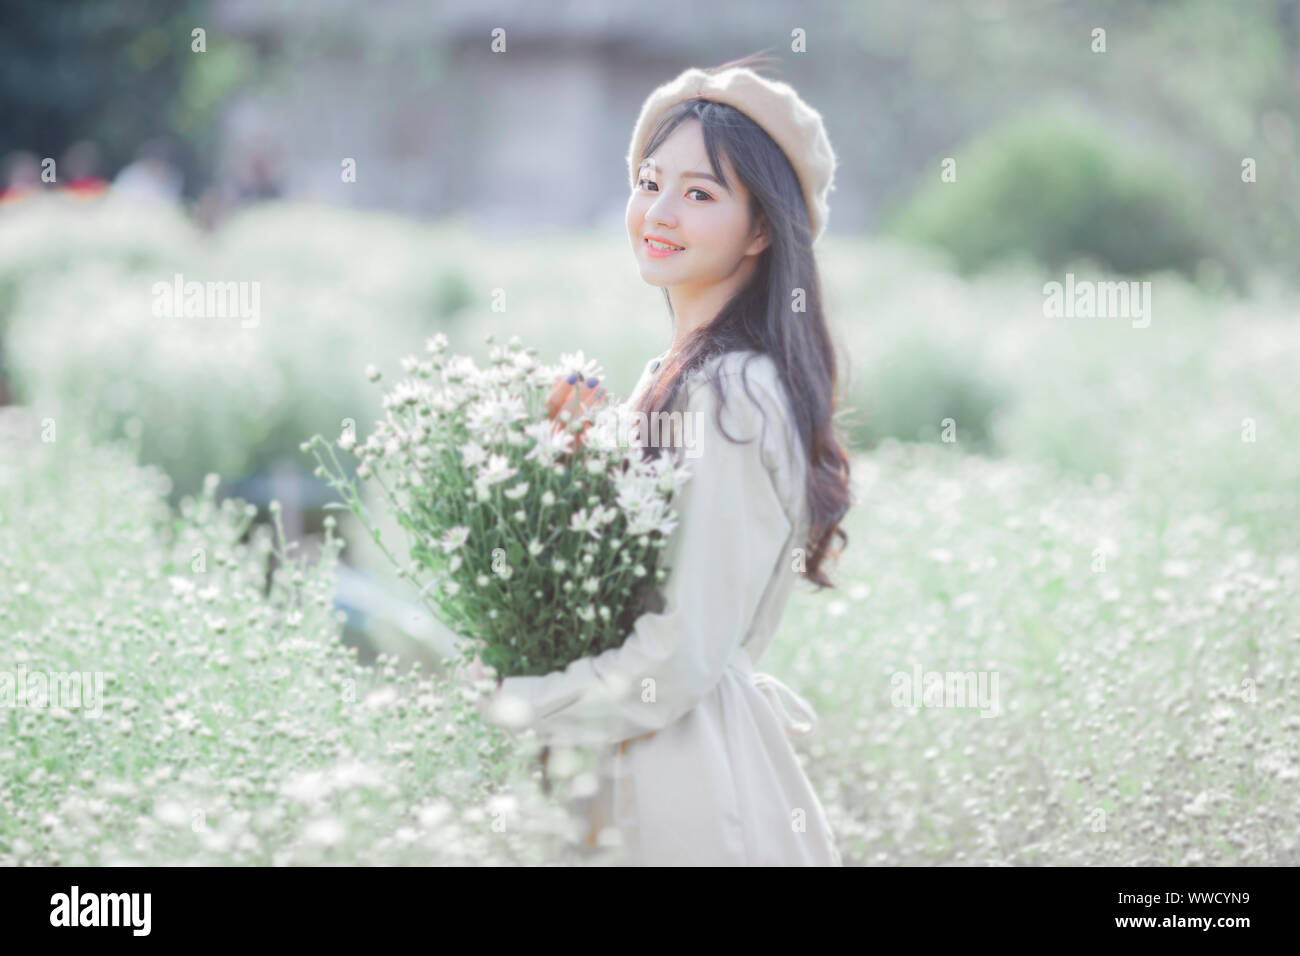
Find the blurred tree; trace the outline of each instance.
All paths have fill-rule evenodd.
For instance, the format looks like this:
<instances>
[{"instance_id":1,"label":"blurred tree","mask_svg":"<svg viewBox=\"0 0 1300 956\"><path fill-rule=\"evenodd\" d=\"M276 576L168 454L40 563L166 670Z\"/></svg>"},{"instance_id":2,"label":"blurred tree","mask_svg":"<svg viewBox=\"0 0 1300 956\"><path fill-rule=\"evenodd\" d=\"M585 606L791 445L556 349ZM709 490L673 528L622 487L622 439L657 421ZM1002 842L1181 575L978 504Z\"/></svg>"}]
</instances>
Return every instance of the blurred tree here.
<instances>
[{"instance_id":1,"label":"blurred tree","mask_svg":"<svg viewBox=\"0 0 1300 956\"><path fill-rule=\"evenodd\" d=\"M837 11L842 21L836 35L852 48L854 69L841 71L840 104L824 111L836 118L840 149L862 187L869 221L877 222L939 178L933 157L957 156L987 128L1059 95L1085 104L1113 130L1122 130L1130 144L1191 185L1190 196L1208 210L1208 235L1243 267L1268 264L1292 274L1300 252L1300 0L1260 0L1246 4L1226 4L1218 0L1092 0L1069 4L1046 0L1001 0L956 4L943 0L913 0L908 4L846 4ZM1258 161L1258 181L1243 182L1242 163L1247 156ZM1092 30L1107 30L1107 51L1094 52Z\"/></svg>"},{"instance_id":2,"label":"blurred tree","mask_svg":"<svg viewBox=\"0 0 1300 956\"><path fill-rule=\"evenodd\" d=\"M929 243L947 250L964 273L978 270L1021 253L1054 270L1076 259L1091 260L1108 269L1132 275L1173 268L1194 279L1203 259L1215 260L1237 281L1241 272L1225 248L1214 241L1213 221L1193 185L1177 172L1178 163L1147 148L1139 150L1099 122L1055 107L1023 114L991 128L956 151L956 181L942 181L936 172L889 224L890 231L903 238Z\"/></svg>"},{"instance_id":3,"label":"blurred tree","mask_svg":"<svg viewBox=\"0 0 1300 956\"><path fill-rule=\"evenodd\" d=\"M44 156L60 157L68 146L83 139L95 142L102 151L105 170L110 176L133 158L140 143L166 136L176 140L187 193L193 195L209 173L210 139L217 108L234 85L244 79L252 61L247 48L215 32L209 19L210 0L133 0L118 4L97 0L61 0L57 3L9 3L0 7L0 156L25 148ZM205 53L192 51L192 30L201 27L207 31Z\"/></svg>"}]
</instances>

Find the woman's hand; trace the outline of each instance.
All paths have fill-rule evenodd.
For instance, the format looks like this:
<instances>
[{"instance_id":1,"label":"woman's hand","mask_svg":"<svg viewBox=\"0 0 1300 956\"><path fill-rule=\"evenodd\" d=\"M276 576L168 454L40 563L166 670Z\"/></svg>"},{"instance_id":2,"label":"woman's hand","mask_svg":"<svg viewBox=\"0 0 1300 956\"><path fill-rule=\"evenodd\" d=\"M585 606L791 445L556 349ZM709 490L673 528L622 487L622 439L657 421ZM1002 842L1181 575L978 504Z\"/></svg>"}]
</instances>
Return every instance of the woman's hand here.
<instances>
[{"instance_id":1,"label":"woman's hand","mask_svg":"<svg viewBox=\"0 0 1300 956\"><path fill-rule=\"evenodd\" d=\"M558 379L546 402L547 414L549 419L556 420L560 413L567 410L574 420L586 409L593 408L607 399L608 394L597 378L581 380L572 374ZM581 444L582 434L575 436L575 447Z\"/></svg>"},{"instance_id":2,"label":"woman's hand","mask_svg":"<svg viewBox=\"0 0 1300 956\"><path fill-rule=\"evenodd\" d=\"M470 666L468 673L468 679L475 682L488 679L488 676L483 667L480 656L476 655Z\"/></svg>"},{"instance_id":3,"label":"woman's hand","mask_svg":"<svg viewBox=\"0 0 1300 956\"><path fill-rule=\"evenodd\" d=\"M477 654L469 665L460 664L453 672L454 679L473 685L482 680L488 680L489 676L480 659Z\"/></svg>"},{"instance_id":4,"label":"woman's hand","mask_svg":"<svg viewBox=\"0 0 1300 956\"><path fill-rule=\"evenodd\" d=\"M476 688L479 682L495 680L496 687L489 693L479 694L475 702L477 711L483 715L487 707L495 700L496 694L502 683L502 677L495 675L489 674L483 665L480 657L477 654L469 666L458 671L458 677L467 681Z\"/></svg>"}]
</instances>

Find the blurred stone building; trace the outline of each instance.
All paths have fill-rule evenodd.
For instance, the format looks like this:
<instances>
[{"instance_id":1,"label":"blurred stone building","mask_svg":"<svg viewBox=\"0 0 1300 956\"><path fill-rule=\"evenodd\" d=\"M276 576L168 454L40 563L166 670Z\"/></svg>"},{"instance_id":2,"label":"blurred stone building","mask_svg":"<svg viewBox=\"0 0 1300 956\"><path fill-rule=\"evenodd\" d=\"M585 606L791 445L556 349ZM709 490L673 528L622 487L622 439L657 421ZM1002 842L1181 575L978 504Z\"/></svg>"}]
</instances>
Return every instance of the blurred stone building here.
<instances>
[{"instance_id":1,"label":"blurred stone building","mask_svg":"<svg viewBox=\"0 0 1300 956\"><path fill-rule=\"evenodd\" d=\"M459 216L489 232L620 224L627 196L625 153L643 97L689 65L710 66L764 49L782 60L778 77L792 83L826 114L833 141L843 155L848 132L836 130L829 92L845 71L826 51L835 30L832 4L747 0L741 16L734 7L677 0L655 4L519 0L489 4L408 0L281 2L274 0L215 0L209 45L231 35L257 49L260 76L230 103L223 117L219 166L228 178L245 179L255 167L270 168L283 195L434 217ZM832 229L853 228L852 184L839 177ZM790 53L791 30L806 30L810 53ZM356 182L342 182L341 165L348 157L356 162ZM495 29L504 29L505 53L491 52Z\"/></svg>"}]
</instances>

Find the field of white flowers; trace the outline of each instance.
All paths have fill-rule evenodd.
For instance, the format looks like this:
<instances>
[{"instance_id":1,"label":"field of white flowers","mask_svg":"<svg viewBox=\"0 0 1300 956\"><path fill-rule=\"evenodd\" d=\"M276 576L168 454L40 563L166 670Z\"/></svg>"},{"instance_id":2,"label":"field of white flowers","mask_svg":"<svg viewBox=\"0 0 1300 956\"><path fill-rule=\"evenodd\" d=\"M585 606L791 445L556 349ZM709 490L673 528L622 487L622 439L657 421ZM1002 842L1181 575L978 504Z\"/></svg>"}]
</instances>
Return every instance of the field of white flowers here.
<instances>
[{"instance_id":1,"label":"field of white flowers","mask_svg":"<svg viewBox=\"0 0 1300 956\"><path fill-rule=\"evenodd\" d=\"M330 533L319 561L304 563L262 523L246 538L255 512L230 499L215 501L215 480L173 512L165 498L171 481L154 469L140 469L121 450L68 441L33 443L11 412L4 414L0 452L0 657L8 671L84 675L80 711L51 705L0 709L0 762L6 769L0 797L0 865L220 864L224 865L533 863L564 858L568 820L529 780L535 759L480 722L470 689L382 660L377 668L360 666L339 640L332 576L339 541ZM92 693L90 675L102 675L102 693Z\"/></svg>"},{"instance_id":2,"label":"field of white flowers","mask_svg":"<svg viewBox=\"0 0 1300 956\"><path fill-rule=\"evenodd\" d=\"M107 672L102 716L31 707L0 710L0 863L508 863L575 860L560 807L539 790L532 745L481 724L467 688L387 659L365 668L344 645L332 597L339 540L330 528L309 562L205 475L240 478L300 454L298 443L353 418L364 432L380 408L364 367L413 350L439 330L462 352L481 350L484 335L517 335L549 356L579 348L600 358L620 392L669 336L661 295L641 283L619 238L577 235L565 241L568 267L527 241L491 240L380 216L279 205L252 209L210 238L164 212L44 208L0 216L0 368L21 402L0 427L0 670ZM967 281L914 250L831 237L818 247L827 299L845 356L857 501L833 592L799 591L761 668L779 675L817 706L822 725L797 746L850 864L1300 864L1300 313L1295 295L1265 282L1244 302L1171 276L1153 276L1153 320L1043 317L1043 276L1026 266ZM190 278L261 282L261 323L154 317L149 289L180 271ZM915 673L976 674L987 681L986 706L899 706L898 687ZM379 575L386 568L338 511L348 559ZM588 786L583 754L560 754L556 795ZM938 440L949 417L956 441Z\"/></svg>"}]
</instances>

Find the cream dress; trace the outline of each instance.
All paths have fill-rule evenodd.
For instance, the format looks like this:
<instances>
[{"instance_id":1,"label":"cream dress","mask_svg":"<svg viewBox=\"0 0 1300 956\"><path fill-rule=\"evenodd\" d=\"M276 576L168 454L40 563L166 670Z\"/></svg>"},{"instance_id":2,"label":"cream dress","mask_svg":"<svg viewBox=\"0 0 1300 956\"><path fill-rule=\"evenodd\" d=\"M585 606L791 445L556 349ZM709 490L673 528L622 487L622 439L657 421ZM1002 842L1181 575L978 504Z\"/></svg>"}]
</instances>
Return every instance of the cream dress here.
<instances>
[{"instance_id":1,"label":"cream dress","mask_svg":"<svg viewBox=\"0 0 1300 956\"><path fill-rule=\"evenodd\" d=\"M496 694L526 700L527 724L544 744L592 744L598 755L598 792L570 806L585 821L590 848L614 839L623 849L623 862L639 865L842 865L828 821L787 737L811 734L818 718L806 701L775 678L752 669L772 639L798 575L794 569L809 530L803 452L773 360L758 352L734 352L712 359L726 386L722 420L727 434L746 443L733 444L715 426L716 393L697 370L682 389L695 431L684 431L682 454L690 476L673 499L679 522L661 553L669 570L661 612L641 614L624 644L545 675L505 678ZM667 353L649 362L626 404L629 408L653 380ZM745 375L755 399L746 396L740 368L748 358ZM495 723L503 709L493 707L486 714Z\"/></svg>"}]
</instances>

